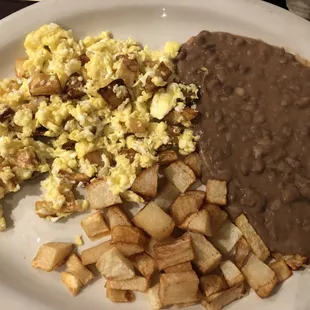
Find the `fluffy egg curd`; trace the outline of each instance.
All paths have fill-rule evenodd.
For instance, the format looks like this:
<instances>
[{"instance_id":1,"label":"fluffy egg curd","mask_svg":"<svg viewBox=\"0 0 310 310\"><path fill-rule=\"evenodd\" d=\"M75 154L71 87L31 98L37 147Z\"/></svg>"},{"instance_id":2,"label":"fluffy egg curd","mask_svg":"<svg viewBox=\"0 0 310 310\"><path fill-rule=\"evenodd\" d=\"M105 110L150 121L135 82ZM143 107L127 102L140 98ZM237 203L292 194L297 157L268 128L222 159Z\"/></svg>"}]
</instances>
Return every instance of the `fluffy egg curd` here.
<instances>
[{"instance_id":1,"label":"fluffy egg curd","mask_svg":"<svg viewBox=\"0 0 310 310\"><path fill-rule=\"evenodd\" d=\"M193 85L184 85L177 83L174 71L174 59L177 55L180 44L168 41L162 51L152 50L147 46L142 46L133 39L121 40L115 39L106 31L97 36L88 36L81 40L74 39L72 31L63 29L58 24L47 24L27 35L24 44L27 57L16 60L15 68L16 78L0 80L0 198L10 192L18 191L23 181L34 177L39 174L48 173L47 177L41 184L43 192L41 200L36 202L35 209L38 216L54 221L70 214L83 211L89 207L87 199L76 199L76 186L84 186L98 180L105 180L112 195L119 195L122 200L142 202L143 198L130 190L135 179L142 169L152 166L158 159L158 154L164 147L177 149L181 155L185 155L194 151L198 137L194 135L191 126L191 120L198 114L194 107L194 102L198 97L198 89ZM0 231L6 227L1 207L0 209Z\"/></svg>"}]
</instances>

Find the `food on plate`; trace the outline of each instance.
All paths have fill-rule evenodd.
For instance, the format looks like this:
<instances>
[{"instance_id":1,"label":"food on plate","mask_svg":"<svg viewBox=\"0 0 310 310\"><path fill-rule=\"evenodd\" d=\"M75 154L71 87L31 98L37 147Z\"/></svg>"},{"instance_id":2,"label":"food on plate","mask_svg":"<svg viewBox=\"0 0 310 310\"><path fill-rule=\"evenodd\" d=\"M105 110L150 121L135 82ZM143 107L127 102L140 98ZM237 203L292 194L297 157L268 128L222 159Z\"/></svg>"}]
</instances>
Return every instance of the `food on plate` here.
<instances>
[{"instance_id":1,"label":"food on plate","mask_svg":"<svg viewBox=\"0 0 310 310\"><path fill-rule=\"evenodd\" d=\"M78 277L68 272L62 272L61 275L61 280L62 282L67 288L71 293L74 296L76 296L80 291L82 287L82 284L78 278Z\"/></svg>"},{"instance_id":2,"label":"food on plate","mask_svg":"<svg viewBox=\"0 0 310 310\"><path fill-rule=\"evenodd\" d=\"M252 251L251 247L248 243L244 237L241 237L237 243L235 247L234 260L235 263L238 268L241 268L244 264L245 263L247 258Z\"/></svg>"},{"instance_id":3,"label":"food on plate","mask_svg":"<svg viewBox=\"0 0 310 310\"><path fill-rule=\"evenodd\" d=\"M140 276L135 276L131 278L126 280L107 280L106 284L106 288L109 288L121 290L131 290L141 292L146 292L150 286L150 280Z\"/></svg>"},{"instance_id":4,"label":"food on plate","mask_svg":"<svg viewBox=\"0 0 310 310\"><path fill-rule=\"evenodd\" d=\"M200 98L196 104L196 109L201 113L194 129L200 136L198 147L202 162L202 179L204 184L211 179L226 181L228 189L228 204L226 208L233 221L242 213L246 215L250 223L271 252L293 255L297 254L310 256L309 234L310 208L309 194L310 174L308 159L310 151L308 132L308 117L310 105L310 90L307 83L310 72L308 64L282 48L269 45L263 41L222 32L202 31L182 45L176 59L176 71L182 83L187 84L193 83L199 87Z\"/></svg>"},{"instance_id":5,"label":"food on plate","mask_svg":"<svg viewBox=\"0 0 310 310\"><path fill-rule=\"evenodd\" d=\"M82 263L84 266L96 263L98 261L102 254L114 247L113 246L110 240L109 240L91 248L89 248L85 250L81 253L81 257Z\"/></svg>"},{"instance_id":6,"label":"food on plate","mask_svg":"<svg viewBox=\"0 0 310 310\"><path fill-rule=\"evenodd\" d=\"M112 229L111 236L111 243L112 245L116 245L119 243L135 244L144 248L144 246L146 242L146 237L143 231L140 229L136 227L119 225L120 226L116 226Z\"/></svg>"},{"instance_id":7,"label":"food on plate","mask_svg":"<svg viewBox=\"0 0 310 310\"><path fill-rule=\"evenodd\" d=\"M200 284L208 302L212 300L212 296L217 293L224 291L229 288L227 283L223 275L209 274L211 275L207 275L200 278Z\"/></svg>"},{"instance_id":8,"label":"food on plate","mask_svg":"<svg viewBox=\"0 0 310 310\"><path fill-rule=\"evenodd\" d=\"M194 172L197 178L201 177L201 170L202 162L200 157L198 153L194 152L186 156L186 157L184 160L185 164L189 166Z\"/></svg>"},{"instance_id":9,"label":"food on plate","mask_svg":"<svg viewBox=\"0 0 310 310\"><path fill-rule=\"evenodd\" d=\"M66 260L73 250L73 244L69 243L55 242L50 242L42 245L39 249L35 257L32 262L32 267L43 270L49 272L60 266L66 262Z\"/></svg>"},{"instance_id":10,"label":"food on plate","mask_svg":"<svg viewBox=\"0 0 310 310\"><path fill-rule=\"evenodd\" d=\"M229 260L225 260L227 261L222 262L220 266L220 268L227 283L229 287L233 287L243 283L244 282L244 278L241 272L233 262Z\"/></svg>"},{"instance_id":11,"label":"food on plate","mask_svg":"<svg viewBox=\"0 0 310 310\"><path fill-rule=\"evenodd\" d=\"M305 265L307 261L307 257L299 254L291 255L282 255L278 253L272 253L272 256L277 260L281 259L281 257L292 270L296 270L300 269L303 265Z\"/></svg>"},{"instance_id":12,"label":"food on plate","mask_svg":"<svg viewBox=\"0 0 310 310\"><path fill-rule=\"evenodd\" d=\"M141 253L143 254L138 254L131 257L130 258L131 261L136 269L147 279L151 278L154 273L157 269L157 263L152 257L145 253Z\"/></svg>"},{"instance_id":13,"label":"food on plate","mask_svg":"<svg viewBox=\"0 0 310 310\"><path fill-rule=\"evenodd\" d=\"M157 180L151 178L157 175L160 148L165 147L179 153L186 155L194 150L199 136L193 134L191 117L183 117L178 124L178 132L173 131L173 127L164 121L164 117L173 110L188 115L197 115L194 104L198 97L198 89L194 84L184 85L177 82L174 61L180 45L168 43L168 47L161 51L151 50L148 46L144 47L131 38L124 40L114 39L107 31L95 36L88 36L83 39L76 39L71 30L66 30L55 24L47 24L28 34L25 39L24 45L27 56L16 60L15 66L16 78L0 80L0 166L0 198L8 193L17 191L23 182L39 174L48 172L46 179L41 182L43 193L42 198L36 203L35 210L38 216L53 221L69 216L73 213L85 211L89 206L94 209L101 209L127 201L143 202L144 197L148 199L157 196ZM78 199L77 189L86 186L87 198ZM145 186L146 178L150 178Z\"/></svg>"},{"instance_id":14,"label":"food on plate","mask_svg":"<svg viewBox=\"0 0 310 310\"><path fill-rule=\"evenodd\" d=\"M133 291L127 290L120 290L108 288L106 290L106 297L113 302L118 302L116 303L125 302L132 302L136 300L135 295Z\"/></svg>"},{"instance_id":15,"label":"food on plate","mask_svg":"<svg viewBox=\"0 0 310 310\"><path fill-rule=\"evenodd\" d=\"M291 268L290 270L289 268L285 261L282 258L269 264L269 266L275 273L278 280L278 282L282 282L286 280L293 275Z\"/></svg>"},{"instance_id":16,"label":"food on plate","mask_svg":"<svg viewBox=\"0 0 310 310\"><path fill-rule=\"evenodd\" d=\"M108 220L108 223L111 229L112 229L117 226L123 225L124 226L132 226L132 224L127 215L122 209L121 207L116 205L117 206L112 206L107 209L106 216Z\"/></svg>"},{"instance_id":17,"label":"food on plate","mask_svg":"<svg viewBox=\"0 0 310 310\"><path fill-rule=\"evenodd\" d=\"M84 218L81 222L81 226L88 237L89 239L93 241L101 238L111 233L111 232L104 219L100 211L99 210Z\"/></svg>"},{"instance_id":18,"label":"food on plate","mask_svg":"<svg viewBox=\"0 0 310 310\"><path fill-rule=\"evenodd\" d=\"M210 204L223 205L225 206L227 203L227 185L226 181L215 180L210 178L207 182L206 187L206 199Z\"/></svg>"}]
</instances>

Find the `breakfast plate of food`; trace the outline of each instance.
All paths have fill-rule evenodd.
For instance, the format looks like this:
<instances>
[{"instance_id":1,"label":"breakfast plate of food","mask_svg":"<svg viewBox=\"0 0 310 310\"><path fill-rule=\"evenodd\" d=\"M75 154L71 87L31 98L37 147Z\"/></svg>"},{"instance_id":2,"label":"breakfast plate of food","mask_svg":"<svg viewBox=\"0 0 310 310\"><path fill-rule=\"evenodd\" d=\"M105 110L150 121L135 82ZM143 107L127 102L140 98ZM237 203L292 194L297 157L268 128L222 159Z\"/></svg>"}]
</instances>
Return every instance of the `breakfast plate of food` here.
<instances>
[{"instance_id":1,"label":"breakfast plate of food","mask_svg":"<svg viewBox=\"0 0 310 310\"><path fill-rule=\"evenodd\" d=\"M310 308L309 286L310 226L310 173L308 161L310 150L310 70L308 66L310 27L308 22L286 11L262 2L249 0L167 1L68 1L50 0L32 6L0 21L0 306L10 309L117 309L160 309L169 307L213 310L228 309L305 310Z\"/></svg>"}]
</instances>

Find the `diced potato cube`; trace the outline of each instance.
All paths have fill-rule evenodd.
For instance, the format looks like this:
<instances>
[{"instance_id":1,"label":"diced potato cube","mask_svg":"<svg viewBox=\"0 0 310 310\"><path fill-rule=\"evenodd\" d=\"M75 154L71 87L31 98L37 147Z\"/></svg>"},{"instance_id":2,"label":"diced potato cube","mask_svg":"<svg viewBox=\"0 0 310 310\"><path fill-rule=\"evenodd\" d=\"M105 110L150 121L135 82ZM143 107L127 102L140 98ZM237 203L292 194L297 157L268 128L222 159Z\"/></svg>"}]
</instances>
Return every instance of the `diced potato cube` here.
<instances>
[{"instance_id":1,"label":"diced potato cube","mask_svg":"<svg viewBox=\"0 0 310 310\"><path fill-rule=\"evenodd\" d=\"M222 308L236 300L240 299L244 296L245 288L243 283L239 285L238 285L227 290L222 292L217 293L213 295L213 300L209 303L206 304L206 309L209 310L221 310Z\"/></svg>"},{"instance_id":2,"label":"diced potato cube","mask_svg":"<svg viewBox=\"0 0 310 310\"><path fill-rule=\"evenodd\" d=\"M243 234L245 238L251 247L253 251L257 256L257 257L263 261L264 261L270 256L270 252L259 235L258 235L253 227L248 221L245 215L243 214L237 218L235 222L236 224Z\"/></svg>"},{"instance_id":3,"label":"diced potato cube","mask_svg":"<svg viewBox=\"0 0 310 310\"><path fill-rule=\"evenodd\" d=\"M121 290L130 290L134 291L145 292L149 289L150 285L150 280L140 276L134 276L133 278L125 280L108 280L106 283L106 288L109 288Z\"/></svg>"},{"instance_id":4,"label":"diced potato cube","mask_svg":"<svg viewBox=\"0 0 310 310\"><path fill-rule=\"evenodd\" d=\"M203 236L203 235L195 233L190 232L186 233L191 237L195 256L193 262L203 274L210 272L219 266L222 256L220 252Z\"/></svg>"},{"instance_id":5,"label":"diced potato cube","mask_svg":"<svg viewBox=\"0 0 310 310\"><path fill-rule=\"evenodd\" d=\"M209 275L203 276L200 280L201 286L205 294L207 301L211 301L208 299L214 294L225 290L228 289L228 285L223 276L219 275L211 274L213 275Z\"/></svg>"},{"instance_id":6,"label":"diced potato cube","mask_svg":"<svg viewBox=\"0 0 310 310\"><path fill-rule=\"evenodd\" d=\"M94 275L89 269L84 266L76 254L72 253L74 254L69 255L71 256L67 259L66 263L67 267L66 271L76 276L80 281L83 285L85 285L93 279L94 279Z\"/></svg>"},{"instance_id":7,"label":"diced potato cube","mask_svg":"<svg viewBox=\"0 0 310 310\"><path fill-rule=\"evenodd\" d=\"M136 269L147 279L149 279L157 269L157 265L155 260L147 254L146 253L142 253L140 254L135 255L131 257L130 258L130 259Z\"/></svg>"},{"instance_id":8,"label":"diced potato cube","mask_svg":"<svg viewBox=\"0 0 310 310\"><path fill-rule=\"evenodd\" d=\"M203 206L203 209L206 209L209 213L211 217L212 235L215 235L218 230L220 229L227 219L228 218L228 214L219 207L220 206L209 204L207 204Z\"/></svg>"},{"instance_id":9,"label":"diced potato cube","mask_svg":"<svg viewBox=\"0 0 310 310\"><path fill-rule=\"evenodd\" d=\"M133 219L134 224L139 227L146 231L149 235L158 240L162 240L170 236L175 226L173 221L171 217L167 214L158 206L153 202L148 203L143 209L138 212Z\"/></svg>"},{"instance_id":10,"label":"diced potato cube","mask_svg":"<svg viewBox=\"0 0 310 310\"><path fill-rule=\"evenodd\" d=\"M212 179L207 180L206 189L206 198L209 203L223 206L227 204L227 182L225 181L216 180Z\"/></svg>"},{"instance_id":11,"label":"diced potato cube","mask_svg":"<svg viewBox=\"0 0 310 310\"><path fill-rule=\"evenodd\" d=\"M149 302L152 309L155 310L161 309L163 306L163 305L159 297L159 289L160 285L158 284L156 284L156 285L149 289L148 289L147 293Z\"/></svg>"},{"instance_id":12,"label":"diced potato cube","mask_svg":"<svg viewBox=\"0 0 310 310\"><path fill-rule=\"evenodd\" d=\"M196 177L200 177L202 172L202 162L200 157L198 153L194 152L190 154L186 156L186 157L184 160L185 164L189 166L194 172L196 176Z\"/></svg>"},{"instance_id":13,"label":"diced potato cube","mask_svg":"<svg viewBox=\"0 0 310 310\"><path fill-rule=\"evenodd\" d=\"M38 251L36 256L32 262L32 267L35 268L50 272L64 263L73 250L73 243L51 242L50 243L46 243L41 246Z\"/></svg>"},{"instance_id":14,"label":"diced potato cube","mask_svg":"<svg viewBox=\"0 0 310 310\"><path fill-rule=\"evenodd\" d=\"M275 273L279 282L283 282L293 275L291 274L293 274L291 270L287 265L283 259L280 259L276 261L269 264L269 266Z\"/></svg>"},{"instance_id":15,"label":"diced potato cube","mask_svg":"<svg viewBox=\"0 0 310 310\"><path fill-rule=\"evenodd\" d=\"M61 280L62 282L67 288L71 293L74 297L75 296L78 294L82 287L82 284L78 278L78 277L68 272L62 272L61 275Z\"/></svg>"},{"instance_id":16,"label":"diced potato cube","mask_svg":"<svg viewBox=\"0 0 310 310\"><path fill-rule=\"evenodd\" d=\"M197 298L199 280L195 272L192 271L190 272L175 273L163 274L160 275L160 281L159 296L163 306L173 305L174 304L185 303L199 300Z\"/></svg>"},{"instance_id":17,"label":"diced potato cube","mask_svg":"<svg viewBox=\"0 0 310 310\"><path fill-rule=\"evenodd\" d=\"M29 84L29 90L32 96L47 96L56 94L60 94L62 91L61 87L60 82L57 75L51 75L44 73L36 72L31 78L31 80Z\"/></svg>"},{"instance_id":18,"label":"diced potato cube","mask_svg":"<svg viewBox=\"0 0 310 310\"><path fill-rule=\"evenodd\" d=\"M186 218L183 222L179 227L182 229L194 232L200 233L207 236L211 236L212 234L211 217L208 211L204 209L194 213L192 213L186 217Z\"/></svg>"},{"instance_id":19,"label":"diced potato cube","mask_svg":"<svg viewBox=\"0 0 310 310\"><path fill-rule=\"evenodd\" d=\"M234 261L237 267L239 268L243 267L244 264L246 259L249 255L251 252L251 248L250 246L245 239L245 238L242 237L237 243L235 249L234 257Z\"/></svg>"},{"instance_id":20,"label":"diced potato cube","mask_svg":"<svg viewBox=\"0 0 310 310\"><path fill-rule=\"evenodd\" d=\"M100 257L96 264L96 266L99 271L106 279L121 280L132 279L135 275L134 268L130 260L125 257L117 248L111 248L111 249L103 253Z\"/></svg>"},{"instance_id":21,"label":"diced potato cube","mask_svg":"<svg viewBox=\"0 0 310 310\"><path fill-rule=\"evenodd\" d=\"M203 201L205 197L205 193L201 191L188 191L182 195L177 198L171 206L170 205L169 211L172 217L176 224L177 225L181 225L185 220L187 216L198 211L202 205Z\"/></svg>"},{"instance_id":22,"label":"diced potato cube","mask_svg":"<svg viewBox=\"0 0 310 310\"><path fill-rule=\"evenodd\" d=\"M236 244L242 236L242 233L237 226L236 226L228 220L226 220L222 226L213 237L210 238L210 240L221 253L227 255L232 251Z\"/></svg>"},{"instance_id":23,"label":"diced potato cube","mask_svg":"<svg viewBox=\"0 0 310 310\"><path fill-rule=\"evenodd\" d=\"M171 205L180 194L180 192L172 183L168 182L159 193L155 199L154 202L155 203L162 209L166 212L168 212L169 208Z\"/></svg>"},{"instance_id":24,"label":"diced potato cube","mask_svg":"<svg viewBox=\"0 0 310 310\"><path fill-rule=\"evenodd\" d=\"M171 242L163 244L155 245L154 250L155 258L158 264L159 269L162 270L172 266L179 265L177 264L188 262L194 259L195 255L194 254L193 248L190 236L184 234L183 236Z\"/></svg>"},{"instance_id":25,"label":"diced potato cube","mask_svg":"<svg viewBox=\"0 0 310 310\"><path fill-rule=\"evenodd\" d=\"M107 288L106 291L106 297L113 302L120 303L131 302L135 301L135 293L130 290L119 290Z\"/></svg>"},{"instance_id":26,"label":"diced potato cube","mask_svg":"<svg viewBox=\"0 0 310 310\"><path fill-rule=\"evenodd\" d=\"M143 248L146 242L146 238L144 232L140 229L136 227L130 226L116 226L112 229L111 240L111 244L122 243L137 244Z\"/></svg>"},{"instance_id":27,"label":"diced potato cube","mask_svg":"<svg viewBox=\"0 0 310 310\"><path fill-rule=\"evenodd\" d=\"M110 228L112 229L116 226L122 225L125 226L132 226L132 224L127 215L121 208L120 206L112 206L108 208L107 209L106 216L107 216Z\"/></svg>"},{"instance_id":28,"label":"diced potato cube","mask_svg":"<svg viewBox=\"0 0 310 310\"><path fill-rule=\"evenodd\" d=\"M85 218L81 221L81 225L82 227L89 239L93 241L101 238L111 233L100 211L96 211Z\"/></svg>"},{"instance_id":29,"label":"diced potato cube","mask_svg":"<svg viewBox=\"0 0 310 310\"><path fill-rule=\"evenodd\" d=\"M178 158L177 153L173 150L167 150L160 152L158 155L158 160L160 165L168 165L177 160L178 160Z\"/></svg>"},{"instance_id":30,"label":"diced potato cube","mask_svg":"<svg viewBox=\"0 0 310 310\"><path fill-rule=\"evenodd\" d=\"M244 278L241 272L233 262L229 260L225 260L227 261L222 262L220 266L220 268L229 287L233 287L244 282Z\"/></svg>"},{"instance_id":31,"label":"diced potato cube","mask_svg":"<svg viewBox=\"0 0 310 310\"><path fill-rule=\"evenodd\" d=\"M160 165L156 164L152 166L143 170L137 177L133 183L131 189L134 192L143 196L144 197L155 197L157 193L158 181L158 172L159 166Z\"/></svg>"},{"instance_id":32,"label":"diced potato cube","mask_svg":"<svg viewBox=\"0 0 310 310\"><path fill-rule=\"evenodd\" d=\"M16 59L15 62L15 73L18 78L26 77L25 76L25 72L26 74L24 67L23 69L23 65L27 59L25 58L21 59Z\"/></svg>"},{"instance_id":33,"label":"diced potato cube","mask_svg":"<svg viewBox=\"0 0 310 310\"><path fill-rule=\"evenodd\" d=\"M168 238L160 241L155 239L156 238L150 238L145 248L145 252L153 258L155 259L155 246L159 244L165 244L171 242L175 240L176 239L170 236Z\"/></svg>"},{"instance_id":34,"label":"diced potato cube","mask_svg":"<svg viewBox=\"0 0 310 310\"><path fill-rule=\"evenodd\" d=\"M193 271L192 266L190 262L186 262L177 265L166 268L164 269L165 273L176 273L189 271Z\"/></svg>"},{"instance_id":35,"label":"diced potato cube","mask_svg":"<svg viewBox=\"0 0 310 310\"><path fill-rule=\"evenodd\" d=\"M84 266L87 265L92 264L97 262L102 254L109 250L113 247L110 240L107 241L102 243L96 246L85 250L81 253L81 257L82 263Z\"/></svg>"},{"instance_id":36,"label":"diced potato cube","mask_svg":"<svg viewBox=\"0 0 310 310\"><path fill-rule=\"evenodd\" d=\"M125 257L129 257L133 255L141 253L144 251L144 247L137 244L130 243L118 242L119 243L115 243L114 245L117 249L121 251L121 252Z\"/></svg>"},{"instance_id":37,"label":"diced potato cube","mask_svg":"<svg viewBox=\"0 0 310 310\"><path fill-rule=\"evenodd\" d=\"M199 301L198 302L198 298L196 301L181 303L176 304L175 303L174 308L181 309L179 308L184 308L192 306L197 305Z\"/></svg>"},{"instance_id":38,"label":"diced potato cube","mask_svg":"<svg viewBox=\"0 0 310 310\"><path fill-rule=\"evenodd\" d=\"M188 188L188 187L196 181L196 178L194 173L183 161L177 160L179 161L174 162L167 167L164 172L165 175L168 180L173 183L178 190L182 193L184 193Z\"/></svg>"},{"instance_id":39,"label":"diced potato cube","mask_svg":"<svg viewBox=\"0 0 310 310\"><path fill-rule=\"evenodd\" d=\"M278 281L275 272L269 267L260 260L257 256L252 254L242 268L242 272L249 285L253 288L259 297L264 298L269 296L274 288Z\"/></svg>"},{"instance_id":40,"label":"diced potato cube","mask_svg":"<svg viewBox=\"0 0 310 310\"><path fill-rule=\"evenodd\" d=\"M87 193L89 202L92 209L100 209L108 207L114 205L122 203L121 199L119 195L114 195L111 190L109 185L108 184L105 180L97 179L89 184L86 188Z\"/></svg>"}]
</instances>

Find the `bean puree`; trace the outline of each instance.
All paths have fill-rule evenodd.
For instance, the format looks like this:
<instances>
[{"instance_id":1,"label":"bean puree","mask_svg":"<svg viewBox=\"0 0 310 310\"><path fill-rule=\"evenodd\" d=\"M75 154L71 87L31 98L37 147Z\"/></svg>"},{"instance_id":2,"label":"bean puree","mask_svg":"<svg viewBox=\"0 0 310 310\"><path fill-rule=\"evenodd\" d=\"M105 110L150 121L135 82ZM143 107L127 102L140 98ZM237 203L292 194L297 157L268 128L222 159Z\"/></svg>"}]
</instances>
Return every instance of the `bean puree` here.
<instances>
[{"instance_id":1,"label":"bean puree","mask_svg":"<svg viewBox=\"0 0 310 310\"><path fill-rule=\"evenodd\" d=\"M198 106L201 116L197 121L196 130L201 136L199 148L203 161L203 181L212 178L228 181L229 189L228 193L229 205L226 209L233 219L243 211L271 251L276 251L285 254L301 254L310 255L310 68L299 62L294 56L283 49L269 45L261 41L225 33L203 31L182 46L177 59L177 73L183 83L194 83L201 88L201 98Z\"/></svg>"}]
</instances>

